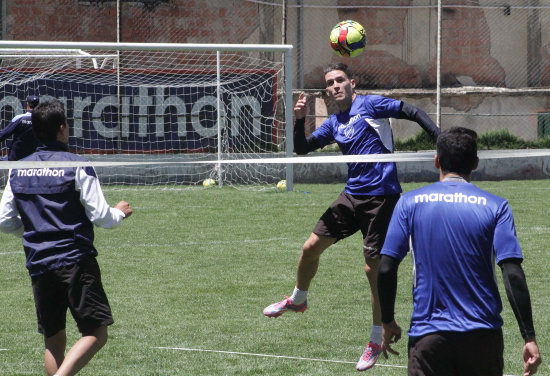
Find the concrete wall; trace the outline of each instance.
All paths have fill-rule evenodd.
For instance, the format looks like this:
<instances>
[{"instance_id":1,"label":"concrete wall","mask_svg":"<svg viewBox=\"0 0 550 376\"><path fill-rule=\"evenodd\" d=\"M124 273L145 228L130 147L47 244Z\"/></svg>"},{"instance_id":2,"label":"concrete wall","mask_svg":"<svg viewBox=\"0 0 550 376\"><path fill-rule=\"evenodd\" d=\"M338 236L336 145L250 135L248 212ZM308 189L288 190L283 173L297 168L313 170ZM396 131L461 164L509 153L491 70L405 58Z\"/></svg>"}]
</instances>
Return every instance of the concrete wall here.
<instances>
[{"instance_id":1,"label":"concrete wall","mask_svg":"<svg viewBox=\"0 0 550 376\"><path fill-rule=\"evenodd\" d=\"M538 140L538 119L539 113L548 113L550 108L550 90L542 89L533 89L520 93L513 90L503 89L464 88L444 91L442 95L441 122L441 128L445 129L454 126L462 126L470 128L481 134L491 131L507 129L511 134L526 140ZM435 92L428 90L357 90L361 94L377 94L405 101L425 110L435 122L436 114ZM313 90L306 92L310 98L308 104L309 108L308 119L306 124L308 133L320 126L326 117L337 110L334 104L322 91ZM395 139L406 139L412 137L422 130L418 125L409 121L392 119L391 122Z\"/></svg>"},{"instance_id":2,"label":"concrete wall","mask_svg":"<svg viewBox=\"0 0 550 376\"><path fill-rule=\"evenodd\" d=\"M472 173L472 180L477 181L487 180L491 181L512 180L546 179L550 178L550 156L544 157L525 157L521 158L481 159L477 170ZM344 185L347 177L347 164L308 164L306 165L295 165L294 169L295 183L335 183L340 182ZM414 162L397 162L397 169L400 182L433 182L439 180L439 174L435 166L433 161ZM545 151L550 155L550 150Z\"/></svg>"}]
</instances>

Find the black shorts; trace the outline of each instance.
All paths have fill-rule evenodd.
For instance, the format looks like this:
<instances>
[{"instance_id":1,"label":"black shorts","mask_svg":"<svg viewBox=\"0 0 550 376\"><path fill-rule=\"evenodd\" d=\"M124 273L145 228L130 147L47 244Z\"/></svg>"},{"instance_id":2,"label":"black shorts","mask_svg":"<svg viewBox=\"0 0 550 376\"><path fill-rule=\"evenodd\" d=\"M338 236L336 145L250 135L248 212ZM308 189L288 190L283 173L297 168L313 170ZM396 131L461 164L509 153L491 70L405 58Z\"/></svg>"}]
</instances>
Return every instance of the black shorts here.
<instances>
[{"instance_id":1,"label":"black shorts","mask_svg":"<svg viewBox=\"0 0 550 376\"><path fill-rule=\"evenodd\" d=\"M337 241L350 236L361 230L363 237L363 247L365 260L379 257L380 252L383 245L393 210L400 196L399 194L382 196L352 195L342 192L339 196L330 206L321 217L314 228L313 233L320 236L326 236L336 238Z\"/></svg>"},{"instance_id":2,"label":"black shorts","mask_svg":"<svg viewBox=\"0 0 550 376\"><path fill-rule=\"evenodd\" d=\"M102 285L99 265L94 257L86 257L78 263L48 272L31 278L36 310L38 325L38 331L46 337L51 337L61 330L65 329L67 308L71 311L80 332L84 334L101 326L108 326L114 322L108 300Z\"/></svg>"},{"instance_id":3,"label":"black shorts","mask_svg":"<svg viewBox=\"0 0 550 376\"><path fill-rule=\"evenodd\" d=\"M408 376L502 376L504 366L503 353L504 347L502 330L481 329L465 332L438 332L417 338L410 337L408 347Z\"/></svg>"}]
</instances>

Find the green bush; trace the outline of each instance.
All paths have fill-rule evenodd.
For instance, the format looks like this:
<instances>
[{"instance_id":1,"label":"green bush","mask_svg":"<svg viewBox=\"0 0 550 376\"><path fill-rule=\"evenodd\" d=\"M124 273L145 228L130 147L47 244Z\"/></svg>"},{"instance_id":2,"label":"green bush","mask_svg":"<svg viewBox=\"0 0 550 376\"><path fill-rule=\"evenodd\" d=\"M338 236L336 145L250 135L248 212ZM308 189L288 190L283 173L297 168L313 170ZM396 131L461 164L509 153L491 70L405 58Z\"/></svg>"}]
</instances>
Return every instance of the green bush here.
<instances>
[{"instance_id":1,"label":"green bush","mask_svg":"<svg viewBox=\"0 0 550 376\"><path fill-rule=\"evenodd\" d=\"M435 150L435 144L430 136L426 132L422 131L411 138L404 140L394 140L394 149L397 151L408 151L431 150Z\"/></svg>"},{"instance_id":2,"label":"green bush","mask_svg":"<svg viewBox=\"0 0 550 376\"><path fill-rule=\"evenodd\" d=\"M550 148L550 138L542 138L538 140L532 141L525 140L509 133L507 130L497 130L495 131L491 131L478 135L478 149L481 150L504 149L533 149ZM423 131L411 138L404 140L395 140L395 151L407 151L430 150L435 149L435 145L427 133Z\"/></svg>"},{"instance_id":3,"label":"green bush","mask_svg":"<svg viewBox=\"0 0 550 376\"><path fill-rule=\"evenodd\" d=\"M506 130L491 131L478 135L478 150L508 149L543 149L550 148L550 136L533 141L528 141L511 134ZM394 145L395 151L410 151L435 150L435 144L426 132L421 131L414 136L408 139L402 140L395 140ZM340 152L337 144L331 144L320 150L326 152Z\"/></svg>"}]
</instances>

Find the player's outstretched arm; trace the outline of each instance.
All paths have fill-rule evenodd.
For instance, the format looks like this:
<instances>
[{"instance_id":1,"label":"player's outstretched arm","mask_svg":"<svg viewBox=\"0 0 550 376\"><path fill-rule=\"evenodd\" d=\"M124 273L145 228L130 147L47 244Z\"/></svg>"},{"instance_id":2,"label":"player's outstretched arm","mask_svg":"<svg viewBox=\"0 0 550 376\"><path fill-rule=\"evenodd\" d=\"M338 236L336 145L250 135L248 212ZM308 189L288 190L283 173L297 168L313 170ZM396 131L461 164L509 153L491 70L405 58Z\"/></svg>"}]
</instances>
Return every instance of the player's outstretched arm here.
<instances>
[{"instance_id":1,"label":"player's outstretched arm","mask_svg":"<svg viewBox=\"0 0 550 376\"><path fill-rule=\"evenodd\" d=\"M18 123L19 122L11 121L6 127L0 131L0 142L4 141L6 139L12 135L15 131L17 127Z\"/></svg>"},{"instance_id":2,"label":"player's outstretched arm","mask_svg":"<svg viewBox=\"0 0 550 376\"><path fill-rule=\"evenodd\" d=\"M105 198L94 169L90 167L80 168L77 168L75 180L75 189L80 192L80 200L85 209L86 215L94 225L100 227L108 229L116 227L120 225L123 219L127 216L126 211L131 215L132 210L128 203L124 201L119 202L115 207L110 207Z\"/></svg>"},{"instance_id":3,"label":"player's outstretched arm","mask_svg":"<svg viewBox=\"0 0 550 376\"><path fill-rule=\"evenodd\" d=\"M435 143L438 137L441 132L437 126L431 119L423 110L419 108L404 102L402 102L401 113L401 118L409 120L414 121L420 125L430 136Z\"/></svg>"}]
</instances>

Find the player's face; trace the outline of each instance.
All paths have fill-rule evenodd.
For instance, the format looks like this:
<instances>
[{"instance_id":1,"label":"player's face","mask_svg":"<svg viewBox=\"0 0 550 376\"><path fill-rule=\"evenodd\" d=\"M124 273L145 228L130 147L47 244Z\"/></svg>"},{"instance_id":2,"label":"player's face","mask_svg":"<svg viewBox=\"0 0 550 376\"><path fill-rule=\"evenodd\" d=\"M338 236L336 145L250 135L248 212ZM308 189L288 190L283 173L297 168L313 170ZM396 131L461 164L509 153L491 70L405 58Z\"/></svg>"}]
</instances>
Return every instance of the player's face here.
<instances>
[{"instance_id":1,"label":"player's face","mask_svg":"<svg viewBox=\"0 0 550 376\"><path fill-rule=\"evenodd\" d=\"M355 86L355 81L349 78L345 72L338 70L334 70L325 74L326 88L328 94L334 98L338 105L340 109L347 109L351 104L355 96L354 90Z\"/></svg>"}]
</instances>

